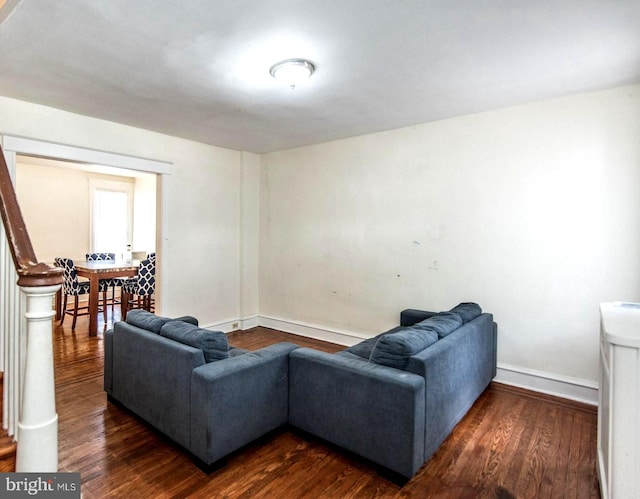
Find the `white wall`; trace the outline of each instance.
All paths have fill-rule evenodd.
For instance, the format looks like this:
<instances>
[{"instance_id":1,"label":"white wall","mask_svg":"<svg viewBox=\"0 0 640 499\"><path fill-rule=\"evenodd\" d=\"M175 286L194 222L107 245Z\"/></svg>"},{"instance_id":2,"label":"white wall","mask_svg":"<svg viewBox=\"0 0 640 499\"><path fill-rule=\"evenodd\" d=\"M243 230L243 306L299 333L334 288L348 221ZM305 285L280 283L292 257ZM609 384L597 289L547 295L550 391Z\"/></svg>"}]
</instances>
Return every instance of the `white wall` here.
<instances>
[{"instance_id":1,"label":"white wall","mask_svg":"<svg viewBox=\"0 0 640 499\"><path fill-rule=\"evenodd\" d=\"M90 192L89 179L112 180L129 183L133 183L134 179L126 177L103 175L86 171L33 164L22 164L18 157L16 172L16 192L21 211L36 255L40 261L51 263L58 256L84 260L85 254L91 251L90 216Z\"/></svg>"},{"instance_id":2,"label":"white wall","mask_svg":"<svg viewBox=\"0 0 640 499\"><path fill-rule=\"evenodd\" d=\"M148 253L156 251L156 176L142 176L135 179L134 193L133 226L133 234L132 247L133 251L139 251Z\"/></svg>"},{"instance_id":3,"label":"white wall","mask_svg":"<svg viewBox=\"0 0 640 499\"><path fill-rule=\"evenodd\" d=\"M161 214L164 218L166 251L158 257L165 260L167 273L161 276L167 298L162 304L161 313L170 316L189 314L197 316L203 325L223 323L237 318L239 313L240 262L238 249L240 245L240 183L241 153L71 113L8 98L0 97L0 132L70 145L165 161L173 163L170 175L165 175L161 182L165 189L166 210Z\"/></svg>"},{"instance_id":4,"label":"white wall","mask_svg":"<svg viewBox=\"0 0 640 499\"><path fill-rule=\"evenodd\" d=\"M262 159L260 266L260 314L265 317L368 337L396 325L403 308L447 309L462 301L474 301L493 314L499 326L499 361L502 365L594 382L597 378L599 321L598 302L616 300L640 300L640 85L537 103L265 155Z\"/></svg>"}]
</instances>

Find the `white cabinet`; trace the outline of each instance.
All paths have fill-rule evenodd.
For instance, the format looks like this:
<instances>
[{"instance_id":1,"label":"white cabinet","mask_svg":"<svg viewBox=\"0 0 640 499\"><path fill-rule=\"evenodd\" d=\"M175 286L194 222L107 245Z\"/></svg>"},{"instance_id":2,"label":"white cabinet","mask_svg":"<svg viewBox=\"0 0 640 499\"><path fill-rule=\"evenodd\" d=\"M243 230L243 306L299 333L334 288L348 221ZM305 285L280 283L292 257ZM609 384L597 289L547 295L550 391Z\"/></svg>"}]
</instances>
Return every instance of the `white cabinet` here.
<instances>
[{"instance_id":1,"label":"white cabinet","mask_svg":"<svg viewBox=\"0 0 640 499\"><path fill-rule=\"evenodd\" d=\"M600 382L598 416L598 472L603 499L640 499L640 303L615 302L600 304L601 329L600 342Z\"/></svg>"}]
</instances>

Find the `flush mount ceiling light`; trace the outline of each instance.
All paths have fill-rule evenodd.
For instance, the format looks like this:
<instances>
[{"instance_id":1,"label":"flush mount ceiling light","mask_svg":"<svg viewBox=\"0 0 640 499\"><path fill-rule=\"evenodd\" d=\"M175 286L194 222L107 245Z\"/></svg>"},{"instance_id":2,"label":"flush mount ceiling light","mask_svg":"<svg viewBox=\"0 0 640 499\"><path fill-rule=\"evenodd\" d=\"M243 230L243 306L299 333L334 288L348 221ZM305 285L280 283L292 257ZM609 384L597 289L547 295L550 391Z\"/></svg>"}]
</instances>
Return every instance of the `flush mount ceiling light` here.
<instances>
[{"instance_id":1,"label":"flush mount ceiling light","mask_svg":"<svg viewBox=\"0 0 640 499\"><path fill-rule=\"evenodd\" d=\"M315 66L310 61L303 59L288 59L274 64L270 69L270 73L274 78L287 84L293 89L298 84L305 80L312 75L315 70Z\"/></svg>"}]
</instances>

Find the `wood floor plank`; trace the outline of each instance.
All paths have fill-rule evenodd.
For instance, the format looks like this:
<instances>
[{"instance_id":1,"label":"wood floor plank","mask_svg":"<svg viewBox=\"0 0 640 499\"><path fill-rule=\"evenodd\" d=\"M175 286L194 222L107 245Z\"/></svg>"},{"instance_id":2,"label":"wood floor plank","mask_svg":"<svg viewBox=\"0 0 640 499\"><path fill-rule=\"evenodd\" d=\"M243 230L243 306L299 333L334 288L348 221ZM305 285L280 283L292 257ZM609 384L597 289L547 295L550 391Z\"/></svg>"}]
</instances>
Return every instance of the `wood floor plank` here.
<instances>
[{"instance_id":1,"label":"wood floor plank","mask_svg":"<svg viewBox=\"0 0 640 499\"><path fill-rule=\"evenodd\" d=\"M478 459L482 465L476 473L469 476L477 492L500 490L505 493L504 485L510 481L506 478L511 474L514 467L519 468L518 453L524 427L519 422L519 415L524 409L525 403L522 399L515 401L505 398L503 394L495 393L487 403L487 410L484 414L482 432L477 432L467 437L471 440L475 440L484 445L484 451L482 457ZM467 469L462 469L461 473L466 474ZM475 405L471 412L475 412Z\"/></svg>"},{"instance_id":2,"label":"wood floor plank","mask_svg":"<svg viewBox=\"0 0 640 499\"><path fill-rule=\"evenodd\" d=\"M553 427L551 421L555 414L557 414L557 408L553 408L549 411L540 411L534 425L534 430L526 450L526 458L515 490L518 497L539 497L540 488L543 481L543 472L546 460L549 458L549 449L551 445L550 434Z\"/></svg>"},{"instance_id":3,"label":"wood floor plank","mask_svg":"<svg viewBox=\"0 0 640 499\"><path fill-rule=\"evenodd\" d=\"M434 455L408 483L401 487L379 473L380 469L371 463L323 441L307 438L290 428L283 427L231 454L225 467L209 475L197 468L188 453L122 407L107 402L102 386L103 358L103 334L89 338L86 318L80 318L75 332L71 332L69 324L54 329L54 348L57 406L59 421L60 470L81 472L83 498L241 497L260 498L476 498L600 497L595 470L595 434L596 414L594 408L494 383L484 393ZM332 353L345 347L262 327L228 334L230 345L253 350L282 340ZM107 327L120 317L110 315ZM99 332L106 327L100 320Z\"/></svg>"}]
</instances>

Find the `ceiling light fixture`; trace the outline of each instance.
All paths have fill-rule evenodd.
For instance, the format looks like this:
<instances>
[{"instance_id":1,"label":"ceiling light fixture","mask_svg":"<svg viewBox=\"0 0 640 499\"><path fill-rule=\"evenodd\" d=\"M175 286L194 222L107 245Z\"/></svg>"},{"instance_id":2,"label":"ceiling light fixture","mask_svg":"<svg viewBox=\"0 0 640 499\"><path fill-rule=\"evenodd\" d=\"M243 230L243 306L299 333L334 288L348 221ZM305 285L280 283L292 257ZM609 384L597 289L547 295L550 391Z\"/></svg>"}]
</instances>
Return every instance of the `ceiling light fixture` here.
<instances>
[{"instance_id":1,"label":"ceiling light fixture","mask_svg":"<svg viewBox=\"0 0 640 499\"><path fill-rule=\"evenodd\" d=\"M288 59L274 64L270 69L270 73L274 78L287 84L293 89L298 84L305 80L312 75L315 70L315 66L310 61L303 59Z\"/></svg>"}]
</instances>

